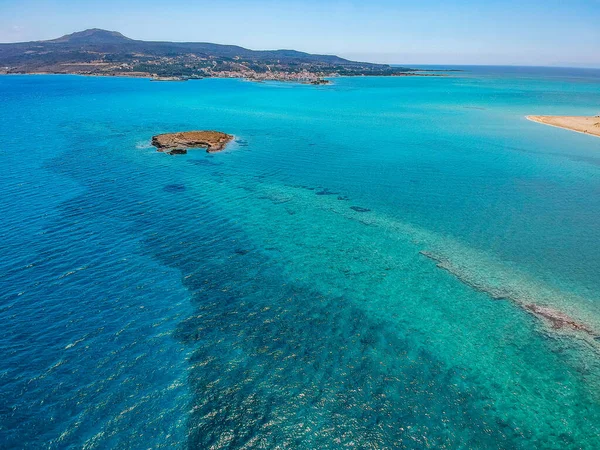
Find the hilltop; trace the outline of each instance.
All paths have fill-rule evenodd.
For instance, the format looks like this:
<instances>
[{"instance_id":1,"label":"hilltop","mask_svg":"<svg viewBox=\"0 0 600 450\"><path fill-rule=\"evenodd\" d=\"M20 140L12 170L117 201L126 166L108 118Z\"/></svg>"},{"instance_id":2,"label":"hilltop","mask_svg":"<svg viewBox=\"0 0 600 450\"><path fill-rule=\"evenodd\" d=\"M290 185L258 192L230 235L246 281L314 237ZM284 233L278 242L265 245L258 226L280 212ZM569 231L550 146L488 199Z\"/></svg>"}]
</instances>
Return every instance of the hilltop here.
<instances>
[{"instance_id":1,"label":"hilltop","mask_svg":"<svg viewBox=\"0 0 600 450\"><path fill-rule=\"evenodd\" d=\"M159 79L217 77L242 77L259 80L266 79L285 79L318 82L322 77L345 75L408 75L413 69L393 67L387 65L350 61L334 55L319 55L290 50L252 50L237 46L210 43L145 41L131 39L118 32L99 29L89 29L84 31L69 34L53 40L0 44L0 73L41 73L144 76Z\"/></svg>"}]
</instances>

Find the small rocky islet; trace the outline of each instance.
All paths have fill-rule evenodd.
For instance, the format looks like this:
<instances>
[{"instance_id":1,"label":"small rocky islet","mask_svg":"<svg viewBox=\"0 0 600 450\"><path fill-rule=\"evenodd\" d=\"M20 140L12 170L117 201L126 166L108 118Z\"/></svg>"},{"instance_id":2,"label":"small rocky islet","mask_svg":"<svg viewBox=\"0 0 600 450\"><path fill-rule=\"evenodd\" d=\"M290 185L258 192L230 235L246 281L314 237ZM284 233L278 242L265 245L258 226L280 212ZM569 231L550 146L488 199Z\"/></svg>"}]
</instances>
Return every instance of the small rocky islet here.
<instances>
[{"instance_id":1,"label":"small rocky islet","mask_svg":"<svg viewBox=\"0 0 600 450\"><path fill-rule=\"evenodd\" d=\"M206 130L204 131L188 131L172 133L166 133L153 136L151 142L158 150L172 155L177 154L186 154L188 149L203 148L209 153L214 153L224 150L229 142L233 141L234 136L218 131Z\"/></svg>"}]
</instances>

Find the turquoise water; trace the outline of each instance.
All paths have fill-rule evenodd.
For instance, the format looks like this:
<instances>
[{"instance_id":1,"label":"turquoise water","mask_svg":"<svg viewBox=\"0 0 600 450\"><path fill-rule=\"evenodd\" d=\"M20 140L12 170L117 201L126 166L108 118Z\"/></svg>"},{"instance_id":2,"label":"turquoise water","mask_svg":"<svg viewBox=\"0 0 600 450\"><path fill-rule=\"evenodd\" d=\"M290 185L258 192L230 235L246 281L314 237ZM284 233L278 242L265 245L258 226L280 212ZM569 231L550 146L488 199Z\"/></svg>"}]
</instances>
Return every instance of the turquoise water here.
<instances>
[{"instance_id":1,"label":"turquoise water","mask_svg":"<svg viewBox=\"0 0 600 450\"><path fill-rule=\"evenodd\" d=\"M153 83L146 80L48 76L0 76L0 321L0 448L523 448L600 448L600 139L526 121L527 114L600 114L600 71L569 69L468 68L445 78L344 78L324 87L209 79L179 83ZM185 129L218 129L237 136L227 151L210 155L198 150L174 157L159 153L148 144L153 134ZM542 306L567 315L585 329L557 328L527 307Z\"/></svg>"}]
</instances>

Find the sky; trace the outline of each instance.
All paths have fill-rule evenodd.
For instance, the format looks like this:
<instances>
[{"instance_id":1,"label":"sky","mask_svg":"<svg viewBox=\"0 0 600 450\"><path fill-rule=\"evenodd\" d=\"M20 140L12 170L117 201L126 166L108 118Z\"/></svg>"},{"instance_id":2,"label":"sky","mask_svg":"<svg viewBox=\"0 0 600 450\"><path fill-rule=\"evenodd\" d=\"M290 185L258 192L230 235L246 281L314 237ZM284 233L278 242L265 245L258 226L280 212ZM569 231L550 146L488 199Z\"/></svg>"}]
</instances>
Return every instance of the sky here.
<instances>
[{"instance_id":1,"label":"sky","mask_svg":"<svg viewBox=\"0 0 600 450\"><path fill-rule=\"evenodd\" d=\"M314 53L333 54L356 60L397 64L460 64L600 67L600 0L355 0L186 0L0 0L0 43L50 39L88 28L100 28L117 31L133 39L205 42L240 45L252 49L292 49Z\"/></svg>"}]
</instances>

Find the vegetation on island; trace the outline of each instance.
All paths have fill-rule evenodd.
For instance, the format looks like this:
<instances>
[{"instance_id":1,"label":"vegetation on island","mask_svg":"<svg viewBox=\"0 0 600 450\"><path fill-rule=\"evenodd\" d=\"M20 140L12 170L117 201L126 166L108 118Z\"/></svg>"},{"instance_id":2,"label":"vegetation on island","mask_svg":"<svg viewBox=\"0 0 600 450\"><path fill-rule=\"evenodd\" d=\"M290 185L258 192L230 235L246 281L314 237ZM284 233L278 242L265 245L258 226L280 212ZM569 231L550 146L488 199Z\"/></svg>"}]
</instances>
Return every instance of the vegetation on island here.
<instances>
[{"instance_id":1,"label":"vegetation on island","mask_svg":"<svg viewBox=\"0 0 600 450\"><path fill-rule=\"evenodd\" d=\"M244 78L260 81L265 80L298 81L316 84L327 84L324 78L338 76L362 76L366 75L389 76L416 75L414 69L377 64L350 61L333 55L318 55L289 50L256 51L236 46L205 43L151 42L130 39L117 32L95 29L70 34L53 40L6 44L0 44L0 74L38 73L152 77L158 80L176 80L207 77Z\"/></svg>"}]
</instances>

